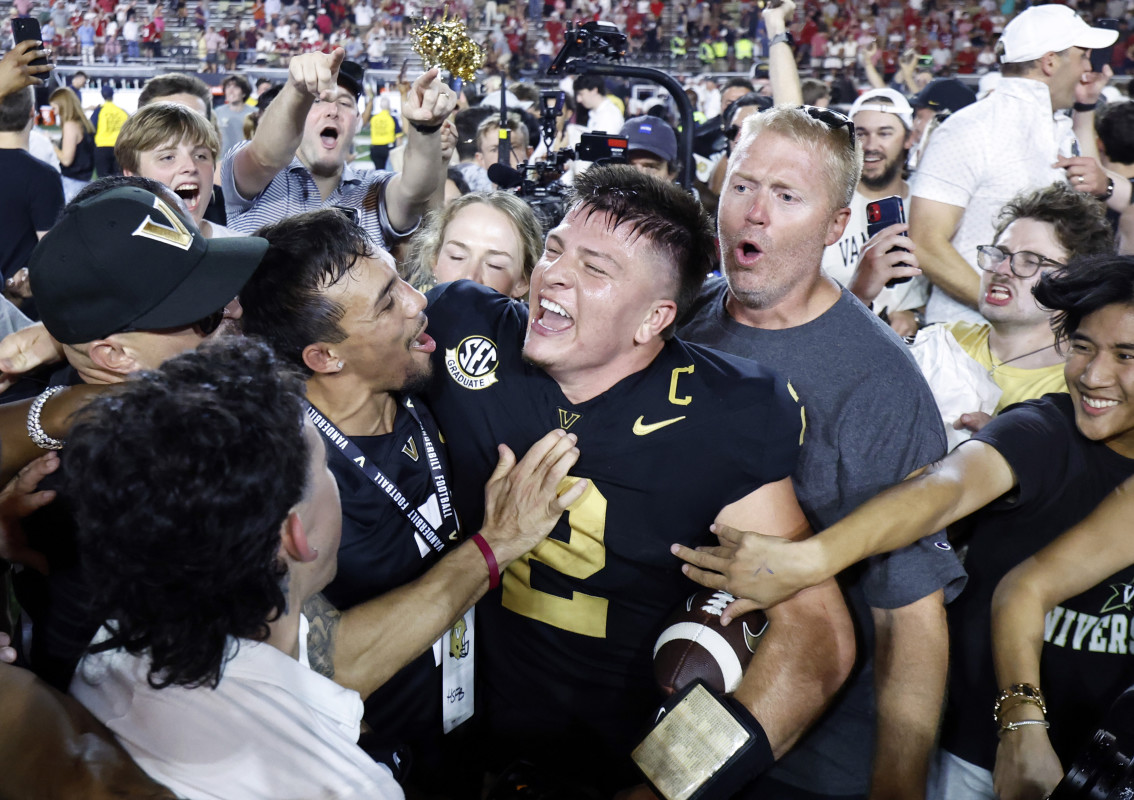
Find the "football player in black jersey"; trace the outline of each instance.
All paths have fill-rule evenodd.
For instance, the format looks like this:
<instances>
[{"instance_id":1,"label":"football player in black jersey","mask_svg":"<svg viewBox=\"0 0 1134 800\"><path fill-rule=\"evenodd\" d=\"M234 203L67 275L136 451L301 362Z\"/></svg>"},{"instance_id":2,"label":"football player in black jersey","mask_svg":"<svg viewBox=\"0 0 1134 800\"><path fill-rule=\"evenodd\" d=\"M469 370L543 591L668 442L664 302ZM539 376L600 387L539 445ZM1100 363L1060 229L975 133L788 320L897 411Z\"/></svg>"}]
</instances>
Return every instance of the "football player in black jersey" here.
<instances>
[{"instance_id":1,"label":"football player in black jersey","mask_svg":"<svg viewBox=\"0 0 1134 800\"><path fill-rule=\"evenodd\" d=\"M545 251L533 274L529 303L525 306L463 280L430 292L430 330L436 341L434 378L426 395L444 433L455 466L455 498L463 516L477 518L483 481L499 441L523 450L551 424L578 435L582 454L568 481L585 477L592 484L543 543L505 571L501 588L478 606L481 650L480 678L492 767L522 755L570 779L588 781L608 794L640 780L629 754L650 727L659 699L652 681L651 648L667 615L693 588L672 559L670 541L706 543L712 522L761 521L762 528L794 539L808 534L788 477L794 468L804 422L789 385L758 366L673 339L674 324L705 278L714 245L711 228L699 203L680 189L625 167L592 168L576 181L577 197L561 224L549 234ZM768 610L771 627L734 696L734 710L753 726L763 750L728 766L728 781L757 772L790 747L840 686L853 658L853 632L839 588L831 581ZM710 779L724 786L723 772Z\"/></svg>"},{"instance_id":2,"label":"football player in black jersey","mask_svg":"<svg viewBox=\"0 0 1134 800\"><path fill-rule=\"evenodd\" d=\"M372 246L365 232L337 210L301 214L262 230L269 243L265 265L248 284L243 297L245 333L261 336L307 378L308 414L327 443L329 467L338 486L343 520L337 575L324 592L327 601L313 621L313 631L324 644L338 611L355 611L376 596L384 598L431 580L437 584L436 602L429 608L408 609L400 631L385 631L361 669L349 670L339 659L315 658L323 672L333 670L337 680L355 680L366 701L365 720L373 732L367 750L393 766L406 764L406 747L414 765L398 775L408 787L451 799L463 792L463 776L448 753L462 736L442 736L462 726L474 709L475 620L467 609L486 587L451 578L452 557L492 555L498 568L536 542L534 538L510 554L514 544L485 529L475 545L462 538L451 496L449 463L432 415L414 395L428 380L433 339L426 333L425 298L399 277L389 254ZM420 646L421 632L438 624L451 626L447 635L434 639L432 648ZM566 447L573 447L573 436L560 434Z\"/></svg>"}]
</instances>

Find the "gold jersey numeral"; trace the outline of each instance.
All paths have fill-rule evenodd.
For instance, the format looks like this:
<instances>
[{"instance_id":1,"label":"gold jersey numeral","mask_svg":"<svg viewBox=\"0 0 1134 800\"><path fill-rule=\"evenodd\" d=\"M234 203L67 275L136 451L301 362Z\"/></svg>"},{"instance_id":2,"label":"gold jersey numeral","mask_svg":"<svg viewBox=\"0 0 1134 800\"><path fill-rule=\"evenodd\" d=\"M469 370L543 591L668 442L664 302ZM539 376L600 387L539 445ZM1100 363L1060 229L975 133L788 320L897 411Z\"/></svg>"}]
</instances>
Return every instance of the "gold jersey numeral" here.
<instances>
[{"instance_id":1,"label":"gold jersey numeral","mask_svg":"<svg viewBox=\"0 0 1134 800\"><path fill-rule=\"evenodd\" d=\"M502 578L504 608L561 629L587 636L605 639L609 599L572 591L570 599L534 589L531 584L531 560L536 560L567 576L582 580L592 576L605 567L605 526L608 501L592 482L583 495L567 511L570 536L566 542L555 539L546 539L530 552L511 564ZM568 475L558 487L561 494L579 479Z\"/></svg>"}]
</instances>

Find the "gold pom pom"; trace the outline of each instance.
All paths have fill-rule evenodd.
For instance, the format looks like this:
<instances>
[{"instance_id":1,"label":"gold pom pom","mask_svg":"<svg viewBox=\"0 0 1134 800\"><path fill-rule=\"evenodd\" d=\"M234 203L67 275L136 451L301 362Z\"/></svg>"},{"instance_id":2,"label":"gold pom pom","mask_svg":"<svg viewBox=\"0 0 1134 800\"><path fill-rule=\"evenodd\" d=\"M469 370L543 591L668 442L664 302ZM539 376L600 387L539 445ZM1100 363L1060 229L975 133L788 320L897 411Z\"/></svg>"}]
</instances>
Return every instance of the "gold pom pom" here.
<instances>
[{"instance_id":1,"label":"gold pom pom","mask_svg":"<svg viewBox=\"0 0 1134 800\"><path fill-rule=\"evenodd\" d=\"M421 57L427 68L439 66L449 71L452 75L467 81L473 80L476 72L485 62L486 56L482 47L471 38L465 24L457 19L448 20L447 11L441 22L425 21L411 32L412 46L415 52Z\"/></svg>"}]
</instances>

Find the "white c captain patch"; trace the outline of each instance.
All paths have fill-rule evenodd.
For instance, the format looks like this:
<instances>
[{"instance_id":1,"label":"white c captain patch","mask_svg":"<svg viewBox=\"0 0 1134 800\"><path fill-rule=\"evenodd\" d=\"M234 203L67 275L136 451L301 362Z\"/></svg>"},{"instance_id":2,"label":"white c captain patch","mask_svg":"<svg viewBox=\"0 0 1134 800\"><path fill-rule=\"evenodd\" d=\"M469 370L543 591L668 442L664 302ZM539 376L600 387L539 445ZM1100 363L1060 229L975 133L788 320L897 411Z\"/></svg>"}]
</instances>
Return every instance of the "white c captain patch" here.
<instances>
[{"instance_id":1,"label":"white c captain patch","mask_svg":"<svg viewBox=\"0 0 1134 800\"><path fill-rule=\"evenodd\" d=\"M445 364L450 377L461 386L473 390L480 390L491 386L498 381L495 371L498 365L498 353L496 345L492 340L480 335L471 335L462 340L456 348L445 350Z\"/></svg>"}]
</instances>

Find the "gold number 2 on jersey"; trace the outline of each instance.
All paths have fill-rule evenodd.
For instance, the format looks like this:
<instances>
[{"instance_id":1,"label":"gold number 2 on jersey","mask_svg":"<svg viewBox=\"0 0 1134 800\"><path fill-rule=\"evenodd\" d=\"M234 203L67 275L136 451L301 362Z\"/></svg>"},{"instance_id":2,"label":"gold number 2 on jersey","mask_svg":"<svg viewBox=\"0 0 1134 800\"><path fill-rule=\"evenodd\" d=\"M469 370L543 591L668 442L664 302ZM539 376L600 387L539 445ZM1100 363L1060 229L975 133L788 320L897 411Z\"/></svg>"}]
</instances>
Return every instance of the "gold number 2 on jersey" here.
<instances>
[{"instance_id":1,"label":"gold number 2 on jersey","mask_svg":"<svg viewBox=\"0 0 1134 800\"><path fill-rule=\"evenodd\" d=\"M592 482L581 498L568 508L569 541L547 538L529 553L512 563L503 576L503 606L519 614L574 633L605 639L608 599L573 591L570 598L557 596L531 588L531 560L536 560L569 577L583 579L591 577L605 566L605 530L607 500ZM561 494L579 479L568 475L558 488Z\"/></svg>"}]
</instances>

